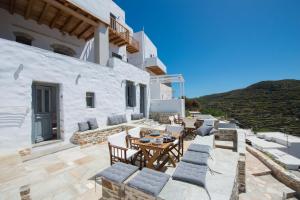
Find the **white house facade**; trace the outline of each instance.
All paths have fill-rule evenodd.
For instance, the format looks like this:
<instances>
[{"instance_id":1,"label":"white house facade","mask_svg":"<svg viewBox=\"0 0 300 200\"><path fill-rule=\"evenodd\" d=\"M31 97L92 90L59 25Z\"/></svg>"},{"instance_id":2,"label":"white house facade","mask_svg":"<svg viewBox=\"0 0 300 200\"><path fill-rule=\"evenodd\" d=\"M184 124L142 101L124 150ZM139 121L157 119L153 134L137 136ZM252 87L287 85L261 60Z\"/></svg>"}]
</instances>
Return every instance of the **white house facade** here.
<instances>
[{"instance_id":1,"label":"white house facade","mask_svg":"<svg viewBox=\"0 0 300 200\"><path fill-rule=\"evenodd\" d=\"M31 148L34 144L53 139L69 143L72 136L78 129L78 123L95 117L100 127L107 126L108 117L114 115L125 115L129 122L132 114L141 113L147 118L151 110L151 99L172 100L172 89L169 84L159 83L160 87L158 92L151 84L151 77L167 74L166 66L158 59L156 47L143 31L136 33L125 23L125 12L111 0L2 0L0 4L0 89L2 96L0 100L0 148L2 152L27 148ZM160 93L156 98L150 98L156 93Z\"/></svg>"}]
</instances>

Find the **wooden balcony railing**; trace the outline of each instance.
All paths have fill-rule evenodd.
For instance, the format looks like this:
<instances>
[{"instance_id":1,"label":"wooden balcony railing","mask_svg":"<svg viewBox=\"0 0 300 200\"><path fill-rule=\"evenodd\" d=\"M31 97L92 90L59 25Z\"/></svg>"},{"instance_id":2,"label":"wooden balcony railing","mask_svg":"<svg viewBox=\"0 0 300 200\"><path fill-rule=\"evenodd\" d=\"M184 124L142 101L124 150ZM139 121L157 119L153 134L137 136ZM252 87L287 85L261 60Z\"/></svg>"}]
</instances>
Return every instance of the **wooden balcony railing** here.
<instances>
[{"instance_id":1,"label":"wooden balcony railing","mask_svg":"<svg viewBox=\"0 0 300 200\"><path fill-rule=\"evenodd\" d=\"M110 27L109 40L116 45L120 46L127 45L127 51L131 53L134 53L139 51L139 42L136 40L131 36L130 37L130 33L128 29L113 18L111 16L110 21Z\"/></svg>"}]
</instances>

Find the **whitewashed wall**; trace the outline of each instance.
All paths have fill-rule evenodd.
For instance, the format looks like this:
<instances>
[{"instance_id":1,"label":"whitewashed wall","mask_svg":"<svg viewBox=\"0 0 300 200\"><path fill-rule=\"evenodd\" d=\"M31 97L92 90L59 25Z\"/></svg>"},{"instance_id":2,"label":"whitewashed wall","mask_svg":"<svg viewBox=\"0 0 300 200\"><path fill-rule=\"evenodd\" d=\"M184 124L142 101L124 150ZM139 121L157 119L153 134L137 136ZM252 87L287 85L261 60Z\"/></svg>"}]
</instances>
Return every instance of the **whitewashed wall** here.
<instances>
[{"instance_id":1,"label":"whitewashed wall","mask_svg":"<svg viewBox=\"0 0 300 200\"><path fill-rule=\"evenodd\" d=\"M173 88L169 86L164 84L158 83L152 82L154 83L150 83L150 89L151 99L158 100L169 100L173 98L172 89Z\"/></svg>"},{"instance_id":2,"label":"whitewashed wall","mask_svg":"<svg viewBox=\"0 0 300 200\"><path fill-rule=\"evenodd\" d=\"M108 115L126 113L129 120L130 114L139 112L139 89L137 92L137 107L133 108L126 108L125 99L125 80L131 80L136 84L140 83L149 86L150 77L148 73L118 59L111 59L110 62L115 67L108 67L82 61L78 59L54 53L41 49L21 44L0 38L0 91L2 95L0 99L0 150L18 149L24 147L31 146L32 92L31 86L33 81L36 81L59 84L60 89L62 136L65 142L68 142L73 133L78 129L77 122L84 121L88 118L96 117L100 126L106 126ZM96 108L86 108L86 101L85 96L87 91L91 92L95 92L95 102ZM16 115L23 116L12 125L6 120ZM149 100L147 107L149 110Z\"/></svg>"},{"instance_id":3,"label":"whitewashed wall","mask_svg":"<svg viewBox=\"0 0 300 200\"><path fill-rule=\"evenodd\" d=\"M150 104L150 112L167 112L178 113L183 117L185 117L185 101L184 99L180 99L162 100L154 100L152 99Z\"/></svg>"}]
</instances>

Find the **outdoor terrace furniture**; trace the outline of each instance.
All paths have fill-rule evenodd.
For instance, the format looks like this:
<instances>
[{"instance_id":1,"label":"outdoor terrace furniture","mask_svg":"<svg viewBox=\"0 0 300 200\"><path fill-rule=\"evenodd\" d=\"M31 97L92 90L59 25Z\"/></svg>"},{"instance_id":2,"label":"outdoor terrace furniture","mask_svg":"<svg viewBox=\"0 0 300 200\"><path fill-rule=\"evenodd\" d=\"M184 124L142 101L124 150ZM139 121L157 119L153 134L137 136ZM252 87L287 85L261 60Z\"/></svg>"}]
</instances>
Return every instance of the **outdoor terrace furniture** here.
<instances>
[{"instance_id":1,"label":"outdoor terrace furniture","mask_svg":"<svg viewBox=\"0 0 300 200\"><path fill-rule=\"evenodd\" d=\"M143 138L149 140L148 142L144 142L140 140L136 140L132 141L133 144L139 146L144 157L146 163L146 167L151 169L160 170L164 167L167 162L170 162L174 167L176 166L176 162L173 157L171 151L172 151L175 144L173 143L174 141L167 142L160 144L156 144L152 141L155 139L160 138L162 139L165 132L161 131L158 131L158 135L156 136L151 136L151 134L147 135ZM174 137L177 139L180 137Z\"/></svg>"},{"instance_id":2,"label":"outdoor terrace furniture","mask_svg":"<svg viewBox=\"0 0 300 200\"><path fill-rule=\"evenodd\" d=\"M138 146L134 144L133 143L132 141L136 140L141 138L141 128L139 127L135 127L137 128L134 128L127 130L128 138L127 137L128 141L128 146L131 148L135 149L139 149L139 146Z\"/></svg>"},{"instance_id":3,"label":"outdoor terrace furniture","mask_svg":"<svg viewBox=\"0 0 300 200\"><path fill-rule=\"evenodd\" d=\"M177 125L167 125L166 128L166 132L172 133L172 135L177 135L178 137L178 139L177 139L173 142L174 146L173 145L172 150L171 152L176 158L179 163L180 156L184 155L183 154L184 146L184 140L183 142L184 134L184 127L181 125L175 124Z\"/></svg>"},{"instance_id":4,"label":"outdoor terrace furniture","mask_svg":"<svg viewBox=\"0 0 300 200\"><path fill-rule=\"evenodd\" d=\"M130 177L138 171L138 167L131 165L119 162L118 162L107 168L95 175L95 189L96 187L96 182L97 178L101 177L102 187L102 200L115 199L121 199L122 197L121 195L125 193L125 189L124 182Z\"/></svg>"},{"instance_id":5,"label":"outdoor terrace furniture","mask_svg":"<svg viewBox=\"0 0 300 200\"><path fill-rule=\"evenodd\" d=\"M108 137L108 144L110 155L111 165L115 163L115 162L119 162L130 163L134 164L137 159L137 157L141 155L141 151L137 149L129 148L128 147L127 137L128 138L126 131L122 131L122 132L112 135ZM142 165L142 162L140 158L140 165Z\"/></svg>"},{"instance_id":6,"label":"outdoor terrace furniture","mask_svg":"<svg viewBox=\"0 0 300 200\"><path fill-rule=\"evenodd\" d=\"M181 117L177 114L174 115L174 120L176 124L182 124L183 121Z\"/></svg>"},{"instance_id":7,"label":"outdoor terrace furniture","mask_svg":"<svg viewBox=\"0 0 300 200\"><path fill-rule=\"evenodd\" d=\"M171 125L174 124L175 124L175 120L174 116L169 116L169 121Z\"/></svg>"},{"instance_id":8,"label":"outdoor terrace furniture","mask_svg":"<svg viewBox=\"0 0 300 200\"><path fill-rule=\"evenodd\" d=\"M134 199L139 200L145 200L158 199L158 196L161 191L168 181L170 177L171 176L161 172L159 172L146 168L145 168L141 171L128 182L125 187L125 199L128 200Z\"/></svg>"}]
</instances>

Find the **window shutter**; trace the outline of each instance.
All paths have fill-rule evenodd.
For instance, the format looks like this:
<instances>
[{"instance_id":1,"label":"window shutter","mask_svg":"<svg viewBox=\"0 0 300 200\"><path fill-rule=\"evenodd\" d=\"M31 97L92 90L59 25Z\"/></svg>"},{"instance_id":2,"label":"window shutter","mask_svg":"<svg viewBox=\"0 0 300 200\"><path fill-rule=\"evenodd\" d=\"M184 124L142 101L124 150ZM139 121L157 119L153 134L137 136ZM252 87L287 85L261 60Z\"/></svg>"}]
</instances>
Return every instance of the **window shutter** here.
<instances>
[{"instance_id":1,"label":"window shutter","mask_svg":"<svg viewBox=\"0 0 300 200\"><path fill-rule=\"evenodd\" d=\"M132 85L132 100L133 104L132 102L132 107L135 107L136 105L136 86L134 85Z\"/></svg>"},{"instance_id":2,"label":"window shutter","mask_svg":"<svg viewBox=\"0 0 300 200\"><path fill-rule=\"evenodd\" d=\"M129 87L128 82L126 82L125 93L126 106L129 106Z\"/></svg>"}]
</instances>

